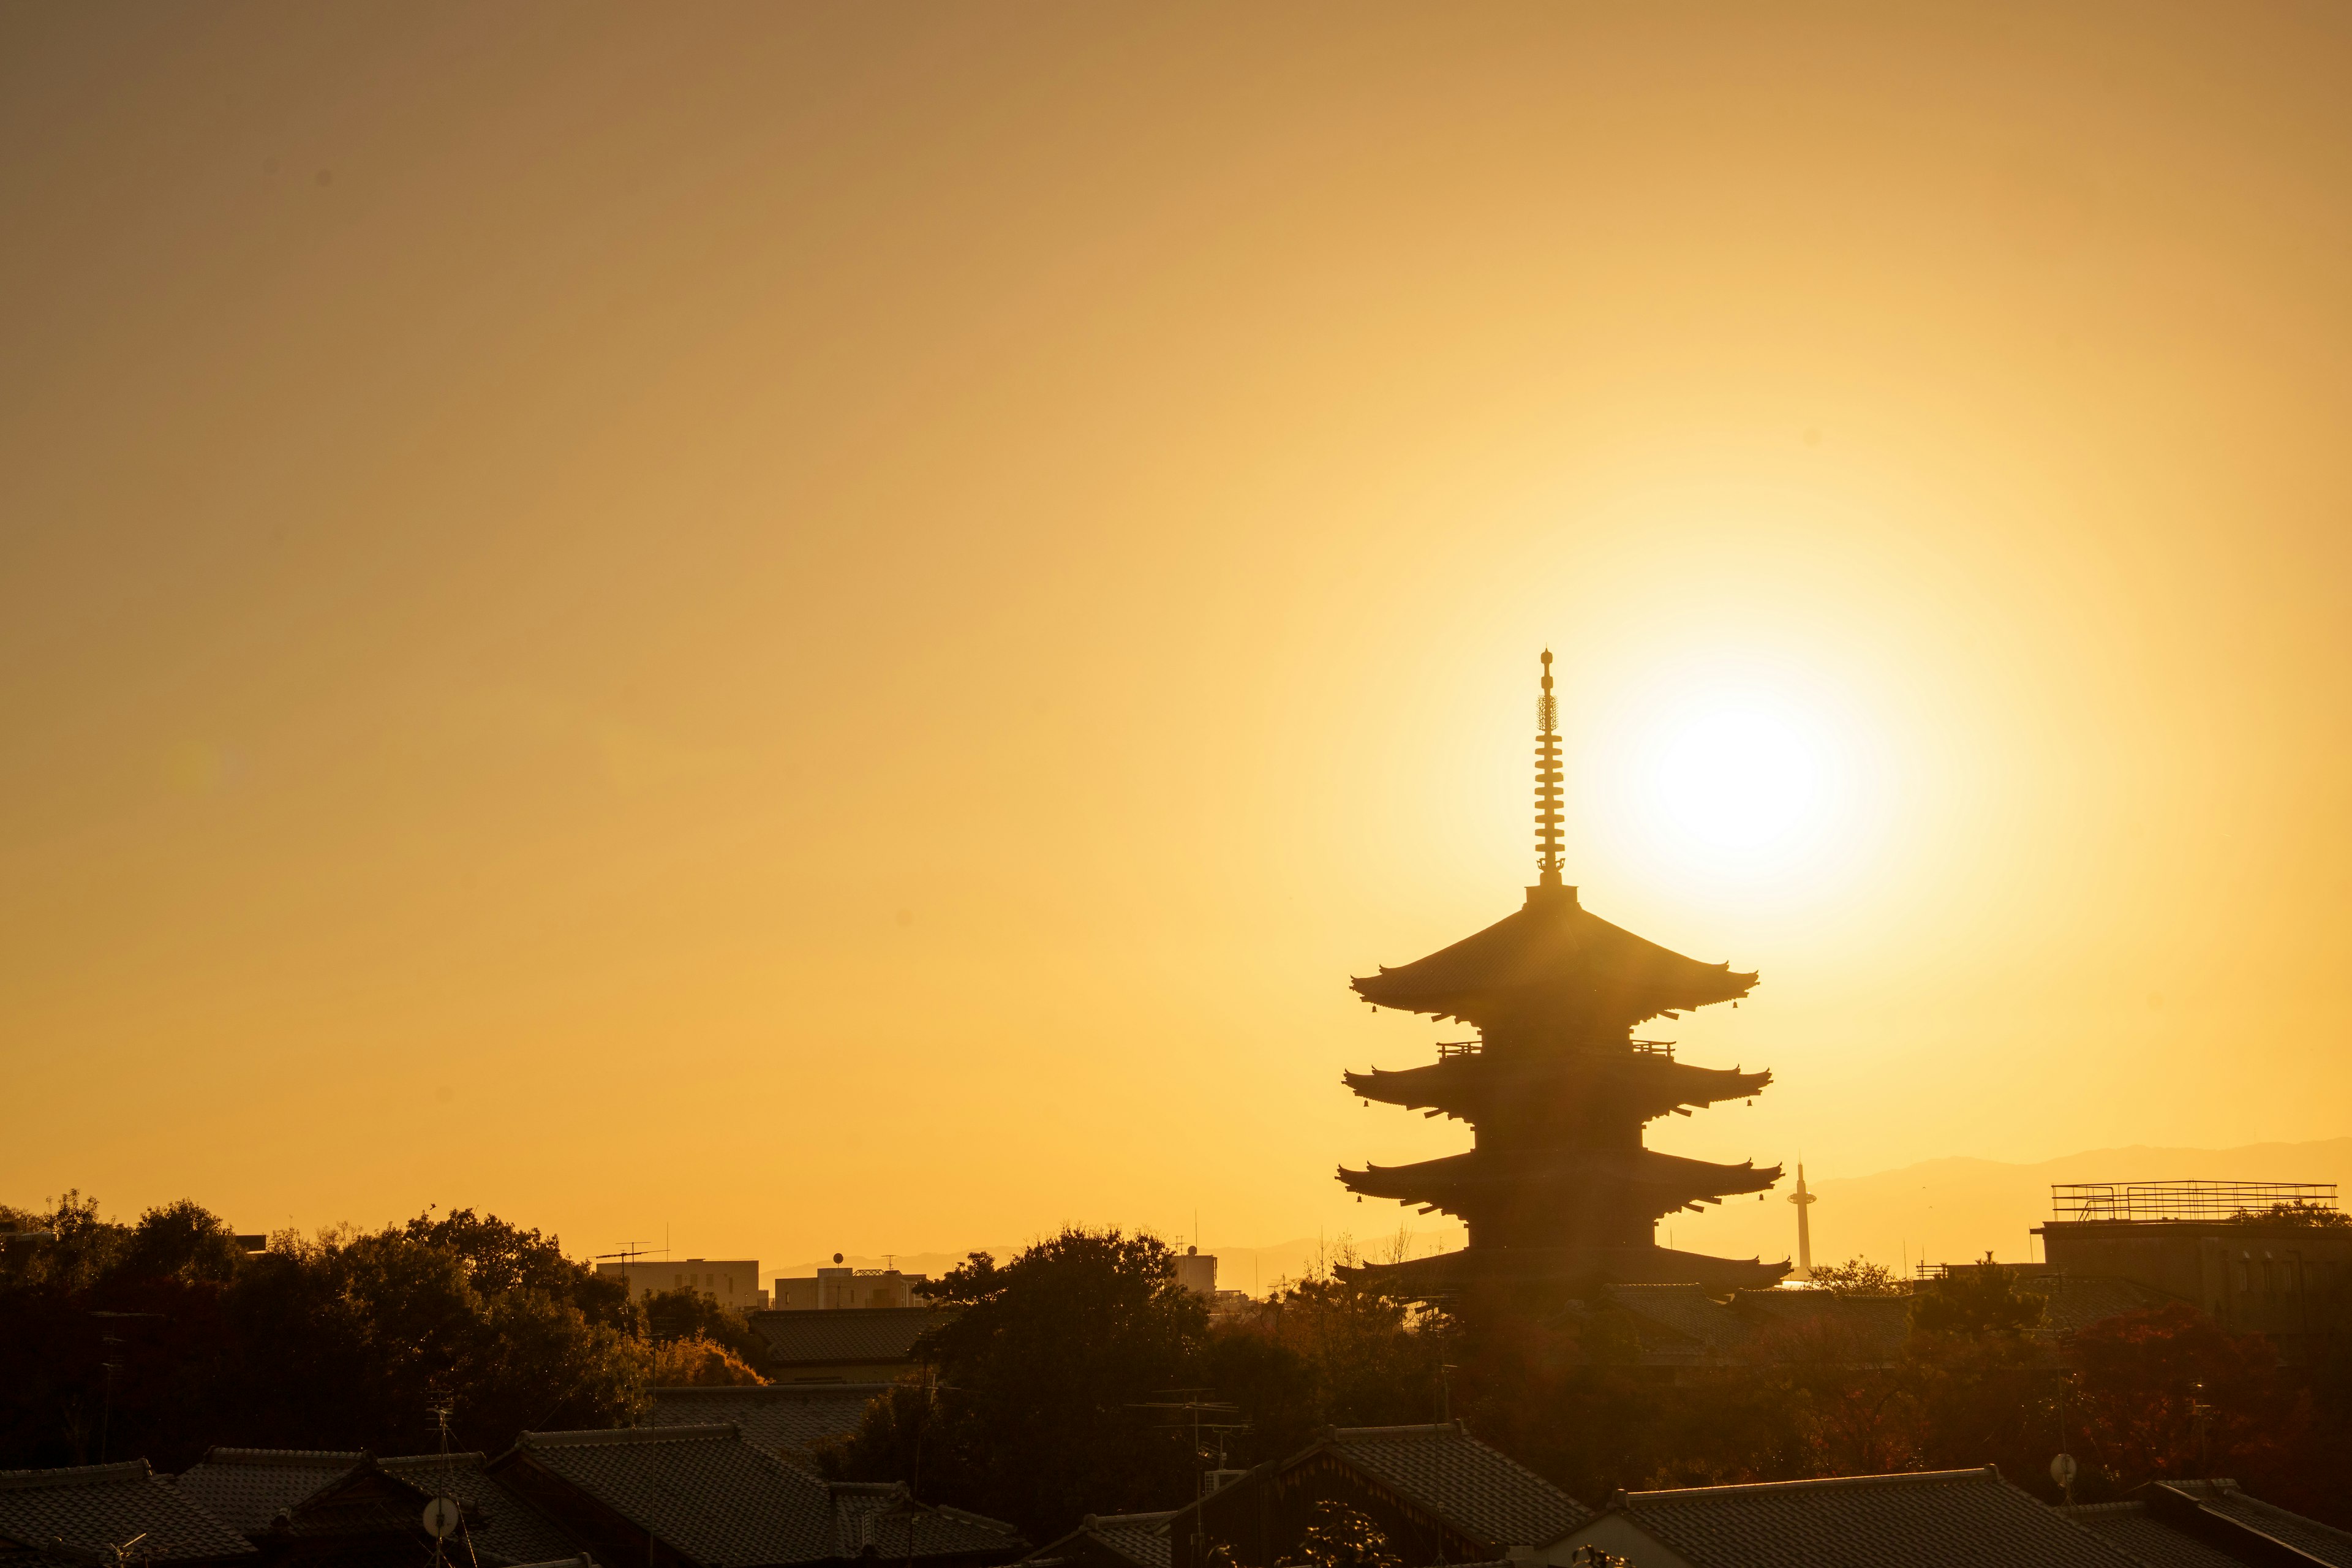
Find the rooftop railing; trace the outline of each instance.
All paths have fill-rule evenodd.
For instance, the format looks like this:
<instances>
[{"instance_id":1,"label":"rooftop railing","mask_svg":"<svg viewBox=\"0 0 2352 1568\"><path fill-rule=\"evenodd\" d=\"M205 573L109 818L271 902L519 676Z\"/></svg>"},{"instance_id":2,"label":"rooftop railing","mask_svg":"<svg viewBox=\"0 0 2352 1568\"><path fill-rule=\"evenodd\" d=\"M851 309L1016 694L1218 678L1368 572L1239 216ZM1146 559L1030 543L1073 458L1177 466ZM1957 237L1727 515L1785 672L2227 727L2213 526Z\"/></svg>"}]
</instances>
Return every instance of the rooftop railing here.
<instances>
[{"instance_id":1,"label":"rooftop railing","mask_svg":"<svg viewBox=\"0 0 2352 1568\"><path fill-rule=\"evenodd\" d=\"M2260 1219L2337 1211L2336 1184L2205 1180L2126 1183L2053 1184L2052 1189L2053 1216L2062 1222L2178 1220L2205 1222Z\"/></svg>"}]
</instances>

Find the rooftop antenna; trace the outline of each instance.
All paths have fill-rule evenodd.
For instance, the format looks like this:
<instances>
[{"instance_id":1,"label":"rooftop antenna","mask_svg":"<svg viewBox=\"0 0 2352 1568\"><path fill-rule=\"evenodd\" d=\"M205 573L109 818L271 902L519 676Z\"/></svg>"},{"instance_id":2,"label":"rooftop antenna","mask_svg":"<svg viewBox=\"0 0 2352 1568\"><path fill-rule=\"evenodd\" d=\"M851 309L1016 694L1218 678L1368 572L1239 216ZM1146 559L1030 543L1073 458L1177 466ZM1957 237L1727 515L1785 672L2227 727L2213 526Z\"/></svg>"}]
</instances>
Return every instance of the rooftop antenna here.
<instances>
[{"instance_id":1,"label":"rooftop antenna","mask_svg":"<svg viewBox=\"0 0 2352 1568\"><path fill-rule=\"evenodd\" d=\"M1560 887L1564 858L1562 844L1562 780L1557 700L1553 693L1552 654L1547 647L1541 654L1543 671L1537 708L1538 732L1537 742L1537 837L1540 887Z\"/></svg>"}]
</instances>

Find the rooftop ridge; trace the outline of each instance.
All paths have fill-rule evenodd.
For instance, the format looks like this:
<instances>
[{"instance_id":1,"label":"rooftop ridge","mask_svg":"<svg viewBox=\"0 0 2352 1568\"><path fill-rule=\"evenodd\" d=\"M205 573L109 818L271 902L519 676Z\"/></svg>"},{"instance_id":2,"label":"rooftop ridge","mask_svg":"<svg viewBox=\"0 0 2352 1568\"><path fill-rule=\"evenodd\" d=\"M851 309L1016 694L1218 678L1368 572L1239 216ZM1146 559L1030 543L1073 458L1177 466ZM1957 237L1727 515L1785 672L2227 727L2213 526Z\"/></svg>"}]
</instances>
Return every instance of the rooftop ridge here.
<instances>
[{"instance_id":1,"label":"rooftop ridge","mask_svg":"<svg viewBox=\"0 0 2352 1568\"><path fill-rule=\"evenodd\" d=\"M526 1432L518 1436L517 1447L527 1448L579 1447L672 1442L740 1440L740 1427L734 1422L688 1426L655 1426L544 1433Z\"/></svg>"},{"instance_id":2,"label":"rooftop ridge","mask_svg":"<svg viewBox=\"0 0 2352 1568\"><path fill-rule=\"evenodd\" d=\"M1326 1429L1327 1438L1330 1441L1415 1436L1466 1436L1457 1422L1344 1427L1335 1426Z\"/></svg>"},{"instance_id":3,"label":"rooftop ridge","mask_svg":"<svg viewBox=\"0 0 2352 1568\"><path fill-rule=\"evenodd\" d=\"M878 1396L898 1385L888 1383L812 1383L667 1387L652 1391L662 1399L748 1398L803 1401L822 1397L835 1397L862 1393Z\"/></svg>"},{"instance_id":4,"label":"rooftop ridge","mask_svg":"<svg viewBox=\"0 0 2352 1568\"><path fill-rule=\"evenodd\" d=\"M1627 1507L1658 1500L1706 1500L1720 1497L1790 1491L1807 1489L1823 1489L1866 1484L1945 1482L1969 1480L2001 1480L1996 1465L1987 1465L1959 1469L1817 1478L1779 1481L1739 1483L1709 1487L1631 1491L1621 1489L1612 1500L1612 1507Z\"/></svg>"},{"instance_id":5,"label":"rooftop ridge","mask_svg":"<svg viewBox=\"0 0 2352 1568\"><path fill-rule=\"evenodd\" d=\"M1133 1527L1161 1524L1173 1518L1176 1510L1160 1510L1121 1514L1089 1514L1083 1517L1082 1527L1087 1529Z\"/></svg>"},{"instance_id":6,"label":"rooftop ridge","mask_svg":"<svg viewBox=\"0 0 2352 1568\"><path fill-rule=\"evenodd\" d=\"M0 1489L12 1490L54 1487L102 1485L132 1479L144 1479L153 1475L151 1465L144 1458L102 1465L46 1468L0 1470Z\"/></svg>"},{"instance_id":7,"label":"rooftop ridge","mask_svg":"<svg viewBox=\"0 0 2352 1568\"><path fill-rule=\"evenodd\" d=\"M336 1464L346 1466L355 1465L362 1458L363 1450L317 1450L223 1447L214 1447L206 1449L198 1462L204 1464L315 1465L322 1468Z\"/></svg>"},{"instance_id":8,"label":"rooftop ridge","mask_svg":"<svg viewBox=\"0 0 2352 1568\"><path fill-rule=\"evenodd\" d=\"M486 1455L480 1451L468 1450L440 1454L397 1456L379 1459L377 1464L388 1470L409 1469L426 1469L449 1467L479 1468L486 1463Z\"/></svg>"}]
</instances>

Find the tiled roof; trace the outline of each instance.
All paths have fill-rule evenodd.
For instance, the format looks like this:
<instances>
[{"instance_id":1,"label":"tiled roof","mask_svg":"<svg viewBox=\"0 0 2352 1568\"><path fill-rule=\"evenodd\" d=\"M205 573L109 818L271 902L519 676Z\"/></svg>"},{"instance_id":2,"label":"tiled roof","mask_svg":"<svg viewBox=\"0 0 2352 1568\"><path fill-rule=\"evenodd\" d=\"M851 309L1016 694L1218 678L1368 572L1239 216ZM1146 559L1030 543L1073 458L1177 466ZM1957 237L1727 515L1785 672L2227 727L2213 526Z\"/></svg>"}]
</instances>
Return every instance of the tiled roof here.
<instances>
[{"instance_id":1,"label":"tiled roof","mask_svg":"<svg viewBox=\"0 0 2352 1568\"><path fill-rule=\"evenodd\" d=\"M2222 1564L2271 1561L2281 1554L2269 1542L2281 1542L2308 1559L2346 1568L2352 1568L2352 1534L2247 1495L2230 1479L2147 1483L2127 1501L2062 1510L2077 1522L2118 1544L2152 1568L2219 1568Z\"/></svg>"},{"instance_id":2,"label":"tiled roof","mask_svg":"<svg viewBox=\"0 0 2352 1568\"><path fill-rule=\"evenodd\" d=\"M231 1528L151 1469L143 1459L111 1465L52 1469L0 1471L0 1541L40 1551L61 1540L68 1548L102 1552L142 1535L137 1552L159 1563L249 1556L256 1550Z\"/></svg>"},{"instance_id":3,"label":"tiled roof","mask_svg":"<svg viewBox=\"0 0 2352 1568\"><path fill-rule=\"evenodd\" d=\"M752 1324L769 1343L773 1360L781 1365L908 1362L915 1339L934 1324L947 1320L950 1313L942 1310L917 1307L762 1311L751 1314Z\"/></svg>"},{"instance_id":4,"label":"tiled roof","mask_svg":"<svg viewBox=\"0 0 2352 1568\"><path fill-rule=\"evenodd\" d=\"M175 1478L178 1488L237 1531L251 1533L265 1531L277 1514L350 1472L362 1458L358 1451L293 1450L217 1447L208 1450L203 1460Z\"/></svg>"},{"instance_id":5,"label":"tiled roof","mask_svg":"<svg viewBox=\"0 0 2352 1568\"><path fill-rule=\"evenodd\" d=\"M1607 1285L1602 1291L1605 1300L1634 1315L1643 1331L1658 1326L1700 1352L1721 1354L1747 1334L1748 1327L1725 1305L1706 1294L1697 1284ZM1656 1345L1660 1350L1680 1349L1669 1341ZM1656 1336L1644 1331L1643 1337L1647 1347Z\"/></svg>"},{"instance_id":6,"label":"tiled roof","mask_svg":"<svg viewBox=\"0 0 2352 1568\"><path fill-rule=\"evenodd\" d=\"M477 1555L509 1564L543 1563L576 1554L579 1549L570 1536L530 1504L502 1488L485 1469L485 1458L479 1452L443 1457L436 1455L400 1457L381 1460L383 1469L433 1494L452 1496L466 1507L466 1531Z\"/></svg>"},{"instance_id":7,"label":"tiled roof","mask_svg":"<svg viewBox=\"0 0 2352 1568\"><path fill-rule=\"evenodd\" d=\"M177 1479L177 1486L239 1531L255 1535L268 1531L276 1518L351 1474L368 1458L360 1451L290 1450L215 1447ZM450 1495L466 1506L467 1533L476 1555L495 1564L520 1564L550 1561L577 1553L572 1539L530 1504L501 1488L484 1469L484 1455L473 1453L394 1457L377 1461L383 1469L430 1495Z\"/></svg>"},{"instance_id":8,"label":"tiled roof","mask_svg":"<svg viewBox=\"0 0 2352 1568\"><path fill-rule=\"evenodd\" d=\"M1812 1568L2130 1568L2129 1559L2094 1533L2066 1520L1986 1467L1979 1469L1848 1478L1618 1494L1611 1508L1696 1568L1778 1568L1797 1562Z\"/></svg>"},{"instance_id":9,"label":"tiled roof","mask_svg":"<svg viewBox=\"0 0 2352 1568\"><path fill-rule=\"evenodd\" d=\"M832 1501L825 1484L744 1443L732 1426L524 1435L519 1447L535 1462L707 1568L814 1562L834 1556Z\"/></svg>"},{"instance_id":10,"label":"tiled roof","mask_svg":"<svg viewBox=\"0 0 2352 1568\"><path fill-rule=\"evenodd\" d=\"M1590 1510L1547 1480L1465 1433L1457 1423L1428 1426L1335 1428L1328 1441L1348 1462L1469 1534L1495 1544L1541 1544L1556 1539L1591 1516Z\"/></svg>"},{"instance_id":11,"label":"tiled roof","mask_svg":"<svg viewBox=\"0 0 2352 1568\"><path fill-rule=\"evenodd\" d=\"M899 1485L826 1484L748 1442L733 1425L524 1435L517 1451L706 1568L759 1568L857 1556L870 1549L885 1559L943 1555L1013 1554L1022 1544L1012 1527L958 1510L912 1506Z\"/></svg>"},{"instance_id":12,"label":"tiled roof","mask_svg":"<svg viewBox=\"0 0 2352 1568\"><path fill-rule=\"evenodd\" d=\"M1173 1512L1088 1516L1083 1527L1109 1550L1144 1568L1170 1568L1171 1550L1167 1526Z\"/></svg>"},{"instance_id":13,"label":"tiled roof","mask_svg":"<svg viewBox=\"0 0 2352 1568\"><path fill-rule=\"evenodd\" d=\"M2174 1529L2151 1514L2143 1501L2128 1500L2062 1509L2060 1512L2123 1551L2147 1568L2245 1568L2240 1559Z\"/></svg>"},{"instance_id":14,"label":"tiled roof","mask_svg":"<svg viewBox=\"0 0 2352 1568\"><path fill-rule=\"evenodd\" d=\"M2186 1495L2234 1523L2269 1536L2307 1554L2341 1568L2352 1568L2352 1534L2261 1500L2238 1490L2233 1482L2224 1481L2164 1483L2165 1489Z\"/></svg>"},{"instance_id":15,"label":"tiled roof","mask_svg":"<svg viewBox=\"0 0 2352 1568\"><path fill-rule=\"evenodd\" d=\"M1102 1560L1082 1549L1089 1543L1141 1568L1169 1568L1171 1555L1168 1522L1176 1516L1171 1510L1118 1515L1086 1515L1078 1528L1032 1553L1024 1563L1042 1568L1074 1561Z\"/></svg>"},{"instance_id":16,"label":"tiled roof","mask_svg":"<svg viewBox=\"0 0 2352 1568\"><path fill-rule=\"evenodd\" d=\"M655 1389L648 1425L668 1426L733 1423L750 1442L789 1461L804 1465L807 1453L815 1443L855 1434L871 1400L889 1391L890 1384L812 1384L702 1388Z\"/></svg>"}]
</instances>

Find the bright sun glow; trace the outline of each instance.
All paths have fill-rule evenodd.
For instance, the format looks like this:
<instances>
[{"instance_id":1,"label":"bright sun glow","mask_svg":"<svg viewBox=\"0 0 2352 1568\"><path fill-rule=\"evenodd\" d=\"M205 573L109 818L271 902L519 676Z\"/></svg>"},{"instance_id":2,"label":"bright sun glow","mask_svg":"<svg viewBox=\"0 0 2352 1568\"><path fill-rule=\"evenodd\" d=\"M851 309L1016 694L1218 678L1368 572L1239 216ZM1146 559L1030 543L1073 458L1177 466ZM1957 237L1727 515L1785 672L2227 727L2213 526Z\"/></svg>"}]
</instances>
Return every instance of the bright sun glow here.
<instances>
[{"instance_id":1,"label":"bright sun glow","mask_svg":"<svg viewBox=\"0 0 2352 1568\"><path fill-rule=\"evenodd\" d=\"M1676 832L1711 848L1748 855L1768 851L1802 834L1819 814L1825 784L1820 749L1780 715L1759 710L1733 708L1694 715L1666 734L1652 763L1647 782L1657 808Z\"/></svg>"},{"instance_id":2,"label":"bright sun glow","mask_svg":"<svg viewBox=\"0 0 2352 1568\"><path fill-rule=\"evenodd\" d=\"M1621 848L1634 861L1677 868L1698 884L1720 889L1768 880L1790 893L1807 881L1822 887L1853 867L1887 802L1864 739L1868 731L1846 695L1800 670L1771 665L1712 662L1658 670L1624 693L1592 755L1601 775L1591 779Z\"/></svg>"}]
</instances>

